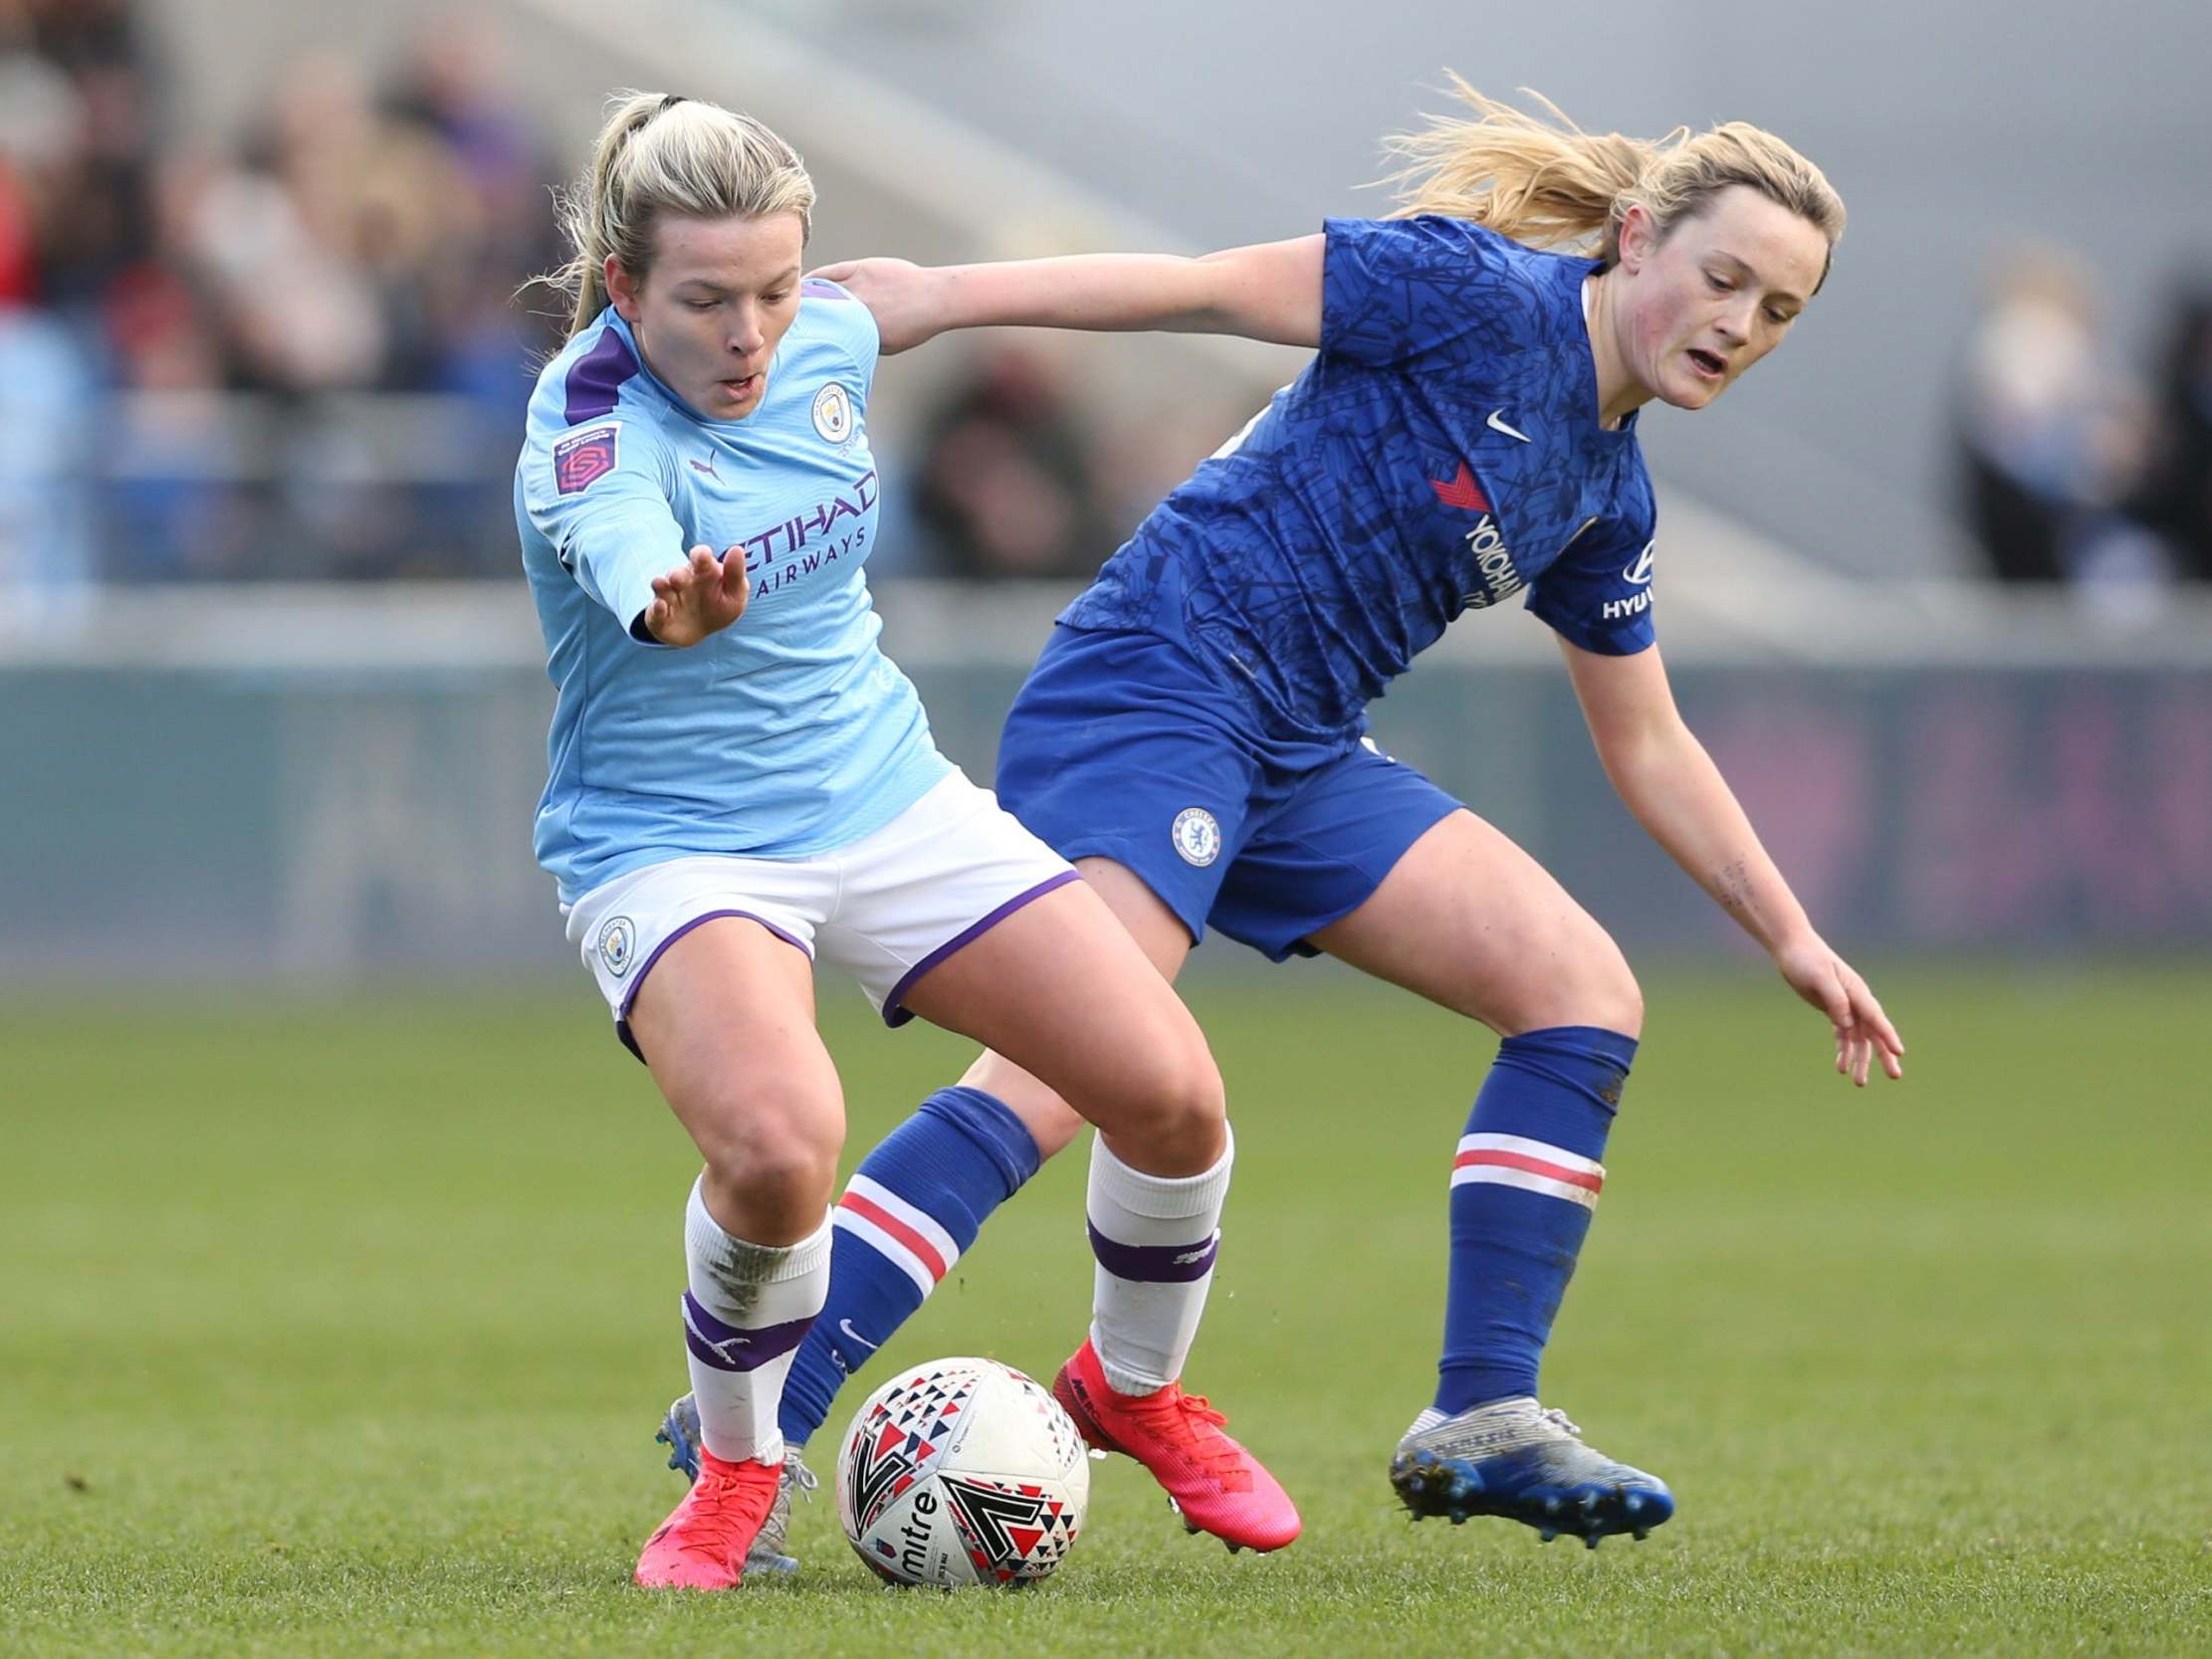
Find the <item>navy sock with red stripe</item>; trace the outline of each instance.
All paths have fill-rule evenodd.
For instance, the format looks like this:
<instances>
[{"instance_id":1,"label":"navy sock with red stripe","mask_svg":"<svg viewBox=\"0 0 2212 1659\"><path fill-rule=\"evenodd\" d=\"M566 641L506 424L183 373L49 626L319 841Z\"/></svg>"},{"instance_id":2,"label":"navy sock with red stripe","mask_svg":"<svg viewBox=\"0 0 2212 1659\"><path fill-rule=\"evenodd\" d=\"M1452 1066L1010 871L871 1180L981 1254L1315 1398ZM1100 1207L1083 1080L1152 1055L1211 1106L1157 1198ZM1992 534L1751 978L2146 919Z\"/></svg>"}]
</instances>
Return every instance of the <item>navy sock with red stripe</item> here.
<instances>
[{"instance_id":1,"label":"navy sock with red stripe","mask_svg":"<svg viewBox=\"0 0 2212 1659\"><path fill-rule=\"evenodd\" d=\"M1637 1039L1599 1027L1546 1028L1505 1039L1478 1094L1454 1159L1450 1196L1450 1261L1437 1408L1448 1415L1497 1398L1535 1394L1540 1357L1584 1240L1603 1181L1602 1155L1625 1080L1638 1048Z\"/></svg>"},{"instance_id":2,"label":"navy sock with red stripe","mask_svg":"<svg viewBox=\"0 0 2212 1659\"><path fill-rule=\"evenodd\" d=\"M781 1396L779 1423L786 1442L801 1446L820 1427L844 1381L914 1314L974 1239L985 1219L1037 1171L1041 1155L1026 1127L995 1096L958 1085L938 1091L863 1159L832 1213L834 1232L827 1303L797 1353Z\"/></svg>"}]
</instances>

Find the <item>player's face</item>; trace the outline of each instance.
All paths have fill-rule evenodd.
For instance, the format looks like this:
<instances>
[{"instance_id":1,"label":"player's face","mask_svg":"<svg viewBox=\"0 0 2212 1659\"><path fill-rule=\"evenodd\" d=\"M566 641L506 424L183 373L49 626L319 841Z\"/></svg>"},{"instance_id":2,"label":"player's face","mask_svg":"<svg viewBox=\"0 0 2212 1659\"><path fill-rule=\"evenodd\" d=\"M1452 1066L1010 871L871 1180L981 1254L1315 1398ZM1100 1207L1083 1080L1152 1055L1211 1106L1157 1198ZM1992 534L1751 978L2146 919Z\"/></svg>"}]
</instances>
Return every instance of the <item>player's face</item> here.
<instances>
[{"instance_id":1,"label":"player's face","mask_svg":"<svg viewBox=\"0 0 2212 1659\"><path fill-rule=\"evenodd\" d=\"M1821 230L1748 186L1724 190L1698 215L1678 221L1663 239L1653 235L1648 219L1624 228L1622 265L1629 280L1624 351L1629 372L1650 394L1682 409L1703 408L1780 342L1821 280L1829 249Z\"/></svg>"},{"instance_id":2,"label":"player's face","mask_svg":"<svg viewBox=\"0 0 2212 1659\"><path fill-rule=\"evenodd\" d=\"M655 226L653 263L640 283L610 259L607 268L607 289L619 314L630 324L648 366L676 395L708 419L741 420L758 408L766 392L771 361L799 305L803 226L797 213L780 213L755 218L664 218Z\"/></svg>"}]
</instances>

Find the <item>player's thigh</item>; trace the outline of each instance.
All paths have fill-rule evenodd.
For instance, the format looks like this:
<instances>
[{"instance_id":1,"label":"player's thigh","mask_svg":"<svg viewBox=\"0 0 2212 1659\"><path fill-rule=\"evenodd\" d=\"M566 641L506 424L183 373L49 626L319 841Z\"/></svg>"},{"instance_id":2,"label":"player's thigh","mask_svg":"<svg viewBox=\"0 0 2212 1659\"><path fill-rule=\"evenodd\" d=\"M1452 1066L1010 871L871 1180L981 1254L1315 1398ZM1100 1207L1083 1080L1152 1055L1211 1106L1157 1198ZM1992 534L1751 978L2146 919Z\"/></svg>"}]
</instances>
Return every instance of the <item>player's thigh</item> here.
<instances>
[{"instance_id":1,"label":"player's thigh","mask_svg":"<svg viewBox=\"0 0 2212 1659\"><path fill-rule=\"evenodd\" d=\"M1075 859L1076 868L1135 940L1152 965L1172 983L1192 950L1190 932L1174 911L1140 877L1121 864L1101 856ZM1082 1129L1084 1120L1058 1093L1004 1056L988 1048L963 1075L962 1084L990 1093L1017 1117L1030 1134L1042 1156L1050 1157L1070 1142Z\"/></svg>"},{"instance_id":2,"label":"player's thigh","mask_svg":"<svg viewBox=\"0 0 2212 1659\"><path fill-rule=\"evenodd\" d=\"M975 1038L1114 1137L1165 1138L1181 1145L1213 1146L1221 1113L1220 1080L1198 1026L1162 972L1096 891L1082 881L1046 893L945 957L905 993L906 1004L934 1022Z\"/></svg>"},{"instance_id":3,"label":"player's thigh","mask_svg":"<svg viewBox=\"0 0 2212 1659\"><path fill-rule=\"evenodd\" d=\"M1462 807L1439 820L1407 849L1364 904L1309 936L1317 946L1361 969L1484 1023L1503 1035L1567 1024L1592 1025L1636 1035L1641 1031L1643 1001L1617 943L1546 870L1496 828Z\"/></svg>"},{"instance_id":4,"label":"player's thigh","mask_svg":"<svg viewBox=\"0 0 2212 1659\"><path fill-rule=\"evenodd\" d=\"M842 1094L832 1062L815 1028L812 970L808 955L762 923L749 917L719 916L683 932L658 954L628 1006L628 1028L656 1083L713 1170L763 1185L786 1181L828 1185L843 1139Z\"/></svg>"}]
</instances>

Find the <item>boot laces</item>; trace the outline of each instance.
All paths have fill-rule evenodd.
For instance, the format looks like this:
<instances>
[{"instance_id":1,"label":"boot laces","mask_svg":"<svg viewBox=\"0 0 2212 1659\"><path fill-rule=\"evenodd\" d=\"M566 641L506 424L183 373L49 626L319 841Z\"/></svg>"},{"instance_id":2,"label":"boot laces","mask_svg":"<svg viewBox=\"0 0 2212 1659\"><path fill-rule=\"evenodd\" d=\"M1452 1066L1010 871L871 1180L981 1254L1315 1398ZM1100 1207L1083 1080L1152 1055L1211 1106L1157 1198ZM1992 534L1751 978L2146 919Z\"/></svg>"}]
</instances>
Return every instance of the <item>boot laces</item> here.
<instances>
[{"instance_id":1,"label":"boot laces","mask_svg":"<svg viewBox=\"0 0 2212 1659\"><path fill-rule=\"evenodd\" d=\"M795 1447L786 1450L783 1466L783 1477L810 1502L820 1483L818 1478L801 1460L801 1454Z\"/></svg>"},{"instance_id":2,"label":"boot laces","mask_svg":"<svg viewBox=\"0 0 2212 1659\"><path fill-rule=\"evenodd\" d=\"M1173 1383L1140 1407L1160 1435L1175 1442L1229 1490L1249 1482L1243 1455L1230 1439L1218 1431L1226 1424L1225 1414L1213 1407L1206 1396L1186 1393Z\"/></svg>"},{"instance_id":3,"label":"boot laces","mask_svg":"<svg viewBox=\"0 0 2212 1659\"><path fill-rule=\"evenodd\" d=\"M1542 1408L1538 1414L1540 1419L1563 1431L1569 1436L1579 1439L1582 1432L1577 1424L1570 1420L1565 1412L1558 1408Z\"/></svg>"},{"instance_id":4,"label":"boot laces","mask_svg":"<svg viewBox=\"0 0 2212 1659\"><path fill-rule=\"evenodd\" d=\"M708 1468L694 1486L682 1527L684 1550L708 1552L720 1558L734 1558L757 1535L777 1491L776 1481L749 1480L735 1473Z\"/></svg>"}]
</instances>

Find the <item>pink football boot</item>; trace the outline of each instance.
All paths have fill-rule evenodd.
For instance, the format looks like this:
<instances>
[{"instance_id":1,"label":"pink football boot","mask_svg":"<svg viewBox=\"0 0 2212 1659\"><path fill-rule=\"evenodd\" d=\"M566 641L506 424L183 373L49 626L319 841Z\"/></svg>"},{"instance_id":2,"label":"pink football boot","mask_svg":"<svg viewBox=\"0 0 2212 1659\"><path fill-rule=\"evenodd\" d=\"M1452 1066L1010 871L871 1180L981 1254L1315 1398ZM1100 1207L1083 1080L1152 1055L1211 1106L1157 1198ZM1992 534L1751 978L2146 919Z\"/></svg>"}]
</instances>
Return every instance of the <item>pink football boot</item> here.
<instances>
[{"instance_id":1,"label":"pink football boot","mask_svg":"<svg viewBox=\"0 0 2212 1659\"><path fill-rule=\"evenodd\" d=\"M635 1581L642 1586L705 1589L731 1589L741 1581L747 1554L774 1505L781 1482L782 1466L752 1461L727 1462L701 1447L699 1476L688 1493L648 1542L636 1566Z\"/></svg>"},{"instance_id":2,"label":"pink football boot","mask_svg":"<svg viewBox=\"0 0 2212 1659\"><path fill-rule=\"evenodd\" d=\"M1059 1371L1052 1390L1091 1446L1129 1456L1144 1465L1166 1490L1190 1532L1211 1532L1232 1550L1273 1551L1296 1540L1302 1524L1293 1502L1258 1460L1221 1430L1226 1418L1202 1396L1187 1395L1177 1382L1140 1397L1116 1393L1108 1384L1093 1347L1087 1340Z\"/></svg>"}]
</instances>

